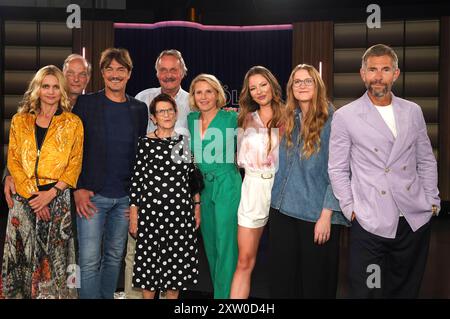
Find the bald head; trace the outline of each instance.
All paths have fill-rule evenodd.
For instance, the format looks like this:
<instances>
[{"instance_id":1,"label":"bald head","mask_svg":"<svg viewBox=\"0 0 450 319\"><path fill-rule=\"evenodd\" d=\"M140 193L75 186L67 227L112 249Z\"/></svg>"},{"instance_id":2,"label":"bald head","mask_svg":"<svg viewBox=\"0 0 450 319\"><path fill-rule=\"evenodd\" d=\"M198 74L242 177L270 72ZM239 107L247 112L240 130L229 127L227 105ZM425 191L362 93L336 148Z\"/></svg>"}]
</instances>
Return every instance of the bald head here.
<instances>
[{"instance_id":1,"label":"bald head","mask_svg":"<svg viewBox=\"0 0 450 319\"><path fill-rule=\"evenodd\" d=\"M71 102L75 103L77 97L82 94L86 87L89 82L91 73L91 66L89 62L84 58L80 55L76 54L70 54L66 59L63 66L63 73L67 81L68 87L69 92L68 92Z\"/></svg>"}]
</instances>

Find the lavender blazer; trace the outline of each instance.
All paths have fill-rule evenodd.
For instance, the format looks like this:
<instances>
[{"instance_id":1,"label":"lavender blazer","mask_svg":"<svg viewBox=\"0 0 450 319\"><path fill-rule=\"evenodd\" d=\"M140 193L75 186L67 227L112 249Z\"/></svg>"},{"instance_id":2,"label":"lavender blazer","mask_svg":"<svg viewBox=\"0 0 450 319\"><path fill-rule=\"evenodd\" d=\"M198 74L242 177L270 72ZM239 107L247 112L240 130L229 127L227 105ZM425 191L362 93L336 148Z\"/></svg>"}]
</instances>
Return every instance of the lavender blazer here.
<instances>
[{"instance_id":1,"label":"lavender blazer","mask_svg":"<svg viewBox=\"0 0 450 319\"><path fill-rule=\"evenodd\" d=\"M399 212L403 214L414 232L429 221L432 215L431 209L433 204L440 207L440 200L437 185L438 179L437 166L420 106L412 102L391 95L397 131L397 138L395 138L379 113L373 105L366 92L361 98L344 106L335 112L332 122L330 139L328 171L333 191L340 204L345 217L350 220L353 210L358 221L364 229L373 234L387 238L395 238L399 219Z\"/></svg>"}]
</instances>

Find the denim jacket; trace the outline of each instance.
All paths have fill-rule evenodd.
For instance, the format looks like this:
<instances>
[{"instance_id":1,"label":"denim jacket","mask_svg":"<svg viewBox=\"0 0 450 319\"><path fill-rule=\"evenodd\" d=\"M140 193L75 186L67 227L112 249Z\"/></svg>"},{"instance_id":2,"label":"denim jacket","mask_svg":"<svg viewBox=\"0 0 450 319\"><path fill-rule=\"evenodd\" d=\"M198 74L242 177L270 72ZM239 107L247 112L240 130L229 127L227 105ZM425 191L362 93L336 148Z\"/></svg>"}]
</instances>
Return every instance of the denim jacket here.
<instances>
[{"instance_id":1,"label":"denim jacket","mask_svg":"<svg viewBox=\"0 0 450 319\"><path fill-rule=\"evenodd\" d=\"M324 207L333 210L331 222L333 224L350 225L341 212L338 200L334 196L327 171L328 165L328 151L332 117L334 112L331 104L329 107L329 116L321 131L320 138L320 151L312 155L307 159L301 156L303 145L300 135L301 111L296 108L295 115L295 122L292 137L293 143L292 147L288 148L287 143L286 136L284 135L281 142L279 152L279 167L274 180L274 184L272 189L271 206L286 215L309 222L316 222L319 218Z\"/></svg>"}]
</instances>

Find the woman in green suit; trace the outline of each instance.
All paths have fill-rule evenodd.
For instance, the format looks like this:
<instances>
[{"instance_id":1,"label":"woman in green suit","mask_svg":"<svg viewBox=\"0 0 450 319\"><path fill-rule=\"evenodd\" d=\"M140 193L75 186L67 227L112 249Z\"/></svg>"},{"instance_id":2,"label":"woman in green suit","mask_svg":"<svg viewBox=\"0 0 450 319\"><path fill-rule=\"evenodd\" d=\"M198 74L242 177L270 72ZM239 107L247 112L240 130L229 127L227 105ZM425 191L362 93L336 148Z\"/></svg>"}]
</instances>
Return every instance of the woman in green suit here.
<instances>
[{"instance_id":1,"label":"woman in green suit","mask_svg":"<svg viewBox=\"0 0 450 319\"><path fill-rule=\"evenodd\" d=\"M198 165L204 176L205 187L201 194L202 198L201 208L202 216L201 231L208 261L214 289L214 298L219 299L229 298L232 279L236 266L238 253L237 238L237 213L240 197L242 180L235 163L235 159L237 128L237 113L220 110L226 103L225 95L222 86L215 76L207 74L200 74L192 82L190 88L190 103L195 111L190 113L188 117L188 126L191 137L191 147Z\"/></svg>"}]
</instances>

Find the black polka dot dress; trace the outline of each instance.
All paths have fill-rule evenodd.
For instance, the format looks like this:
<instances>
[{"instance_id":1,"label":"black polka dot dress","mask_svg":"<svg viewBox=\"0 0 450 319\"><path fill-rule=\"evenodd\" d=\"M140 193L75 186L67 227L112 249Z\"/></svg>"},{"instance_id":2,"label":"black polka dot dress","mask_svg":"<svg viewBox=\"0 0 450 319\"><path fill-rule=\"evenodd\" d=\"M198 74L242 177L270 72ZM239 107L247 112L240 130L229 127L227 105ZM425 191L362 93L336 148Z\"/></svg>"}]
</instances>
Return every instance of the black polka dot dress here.
<instances>
[{"instance_id":1,"label":"black polka dot dress","mask_svg":"<svg viewBox=\"0 0 450 319\"><path fill-rule=\"evenodd\" d=\"M198 252L193 203L189 188L189 173L195 168L190 162L190 155L187 138L181 135L170 139L156 139L145 137L140 139L131 182L130 195L130 204L138 206L138 224L136 250L133 273L133 287L149 290L163 289L184 290L197 283L198 271Z\"/></svg>"}]
</instances>

